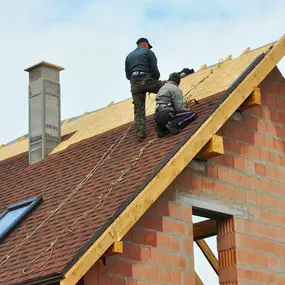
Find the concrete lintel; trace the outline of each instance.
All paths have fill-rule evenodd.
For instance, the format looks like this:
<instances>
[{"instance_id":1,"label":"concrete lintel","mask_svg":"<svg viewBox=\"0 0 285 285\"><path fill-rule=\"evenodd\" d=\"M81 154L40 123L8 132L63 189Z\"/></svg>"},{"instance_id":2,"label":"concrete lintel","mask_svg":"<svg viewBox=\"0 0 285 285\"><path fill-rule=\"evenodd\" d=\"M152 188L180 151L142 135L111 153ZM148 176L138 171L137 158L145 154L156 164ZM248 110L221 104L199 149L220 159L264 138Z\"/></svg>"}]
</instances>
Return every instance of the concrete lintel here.
<instances>
[{"instance_id":1,"label":"concrete lintel","mask_svg":"<svg viewBox=\"0 0 285 285\"><path fill-rule=\"evenodd\" d=\"M178 192L176 195L177 202L185 205L193 207L193 214L215 219L230 216L228 215L234 216L240 218L252 220L253 216L249 213L247 207L243 206L237 206L221 204L219 200L201 199L196 196L189 194Z\"/></svg>"},{"instance_id":2,"label":"concrete lintel","mask_svg":"<svg viewBox=\"0 0 285 285\"><path fill-rule=\"evenodd\" d=\"M38 63L25 69L24 71L29 72L34 69L39 67L44 66L52 68L58 71L60 71L64 70L64 68L60 66L44 61L42 61Z\"/></svg>"}]
</instances>

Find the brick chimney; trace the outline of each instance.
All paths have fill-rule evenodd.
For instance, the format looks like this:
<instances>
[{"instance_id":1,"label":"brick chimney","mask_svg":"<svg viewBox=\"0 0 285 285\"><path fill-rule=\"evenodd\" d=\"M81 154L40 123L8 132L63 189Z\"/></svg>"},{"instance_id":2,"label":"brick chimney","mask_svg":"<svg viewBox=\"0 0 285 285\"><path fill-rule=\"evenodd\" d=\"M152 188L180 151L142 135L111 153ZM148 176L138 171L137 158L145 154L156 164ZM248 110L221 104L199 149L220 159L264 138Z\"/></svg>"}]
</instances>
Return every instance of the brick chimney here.
<instances>
[{"instance_id":1,"label":"brick chimney","mask_svg":"<svg viewBox=\"0 0 285 285\"><path fill-rule=\"evenodd\" d=\"M59 74L64 68L43 61L24 70L29 72L29 164L34 163L43 159L60 143L61 135L61 123L60 100L60 78Z\"/></svg>"}]
</instances>

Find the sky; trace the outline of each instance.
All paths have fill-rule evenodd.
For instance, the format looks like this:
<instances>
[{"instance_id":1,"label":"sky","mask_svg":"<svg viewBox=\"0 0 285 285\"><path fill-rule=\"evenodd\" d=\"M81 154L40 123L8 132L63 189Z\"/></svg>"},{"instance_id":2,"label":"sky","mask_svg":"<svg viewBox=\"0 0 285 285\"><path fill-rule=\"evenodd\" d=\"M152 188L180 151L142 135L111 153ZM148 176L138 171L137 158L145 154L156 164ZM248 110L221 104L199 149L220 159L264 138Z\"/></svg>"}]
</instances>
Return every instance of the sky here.
<instances>
[{"instance_id":1,"label":"sky","mask_svg":"<svg viewBox=\"0 0 285 285\"><path fill-rule=\"evenodd\" d=\"M135 41L140 37L147 37L153 46L161 73L161 79L167 79L169 73L180 70L185 67L197 69L205 63L210 65L230 54L237 56L247 47L255 48L276 40L285 33L285 23L284 19L285 1L281 0L266 1L262 0L245 1L215 0L143 0L139 1L125 0L11 0L0 0L0 47L1 77L0 108L0 145L17 138L28 132L28 74L24 72L25 68L43 60L65 67L61 74L61 102L62 120L107 106L111 101L118 102L130 97L129 82L125 79L124 68L125 56L136 47ZM284 58L280 65L281 71L285 73Z\"/></svg>"},{"instance_id":2,"label":"sky","mask_svg":"<svg viewBox=\"0 0 285 285\"><path fill-rule=\"evenodd\" d=\"M129 82L125 79L124 64L126 55L135 48L137 38L147 37L153 46L161 73L161 79L167 79L169 73L180 70L185 67L197 69L205 63L211 65L230 54L236 57L247 47L256 48L276 40L285 33L285 23L284 18L285 0L273 0L269 1L259 0L246 1L218 0L143 0L137 1L125 0L0 0L0 61L1 65L0 74L1 89L0 96L0 145L15 139L28 132L28 75L24 69L43 60L65 67L61 74L61 108L62 120L107 106L111 101L118 102L130 97ZM200 266L206 284L218 283L216 279L209 281L206 271ZM278 66L285 76L285 59ZM198 259L198 267L202 260L201 255Z\"/></svg>"}]
</instances>

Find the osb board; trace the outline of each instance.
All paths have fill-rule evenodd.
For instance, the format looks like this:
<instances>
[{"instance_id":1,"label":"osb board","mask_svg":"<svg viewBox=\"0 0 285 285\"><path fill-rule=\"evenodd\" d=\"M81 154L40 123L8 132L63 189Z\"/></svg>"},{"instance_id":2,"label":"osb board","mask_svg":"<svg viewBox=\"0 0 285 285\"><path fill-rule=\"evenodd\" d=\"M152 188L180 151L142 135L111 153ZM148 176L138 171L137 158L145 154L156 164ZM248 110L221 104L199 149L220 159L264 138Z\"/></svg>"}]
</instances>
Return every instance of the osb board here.
<instances>
[{"instance_id":1,"label":"osb board","mask_svg":"<svg viewBox=\"0 0 285 285\"><path fill-rule=\"evenodd\" d=\"M245 54L234 59L231 59L221 63L219 66L215 65L207 68L183 79L180 86L184 94L188 93L187 97L190 98L201 99L222 91L228 88L230 85L239 75L252 61L257 55L267 50L272 45L270 44ZM131 98L123 101L100 110L94 113L84 115L80 118L67 122L62 125L62 135L70 134L76 131L77 132L67 140L57 146L52 153L60 151L75 143L87 138L94 136L124 124L133 120L133 107ZM24 152L28 151L28 142L27 138L22 140L0 148L0 161ZM148 115L154 112L155 108L155 95L151 94L147 98L146 110ZM196 89L195 86L207 76L207 78Z\"/></svg>"}]
</instances>

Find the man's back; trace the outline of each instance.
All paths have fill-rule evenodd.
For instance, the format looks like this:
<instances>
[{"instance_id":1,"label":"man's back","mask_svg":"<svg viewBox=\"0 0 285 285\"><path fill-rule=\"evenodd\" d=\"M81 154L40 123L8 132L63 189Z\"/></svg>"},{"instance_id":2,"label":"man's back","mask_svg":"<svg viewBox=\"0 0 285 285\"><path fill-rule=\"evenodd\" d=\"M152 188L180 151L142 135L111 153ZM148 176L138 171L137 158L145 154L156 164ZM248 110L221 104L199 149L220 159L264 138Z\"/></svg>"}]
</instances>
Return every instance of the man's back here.
<instances>
[{"instance_id":1,"label":"man's back","mask_svg":"<svg viewBox=\"0 0 285 285\"><path fill-rule=\"evenodd\" d=\"M127 57L126 58L125 65L126 77L130 80L132 72L139 71L145 72L150 74L153 79L159 79L160 75L159 71L157 67L157 60L155 55L151 50L140 47L137 47L136 49L129 53Z\"/></svg>"},{"instance_id":2,"label":"man's back","mask_svg":"<svg viewBox=\"0 0 285 285\"><path fill-rule=\"evenodd\" d=\"M185 107L183 94L179 87L181 77L179 73L175 72L170 74L168 81L161 87L157 94L156 101L156 110L155 114L156 130L158 136L162 137L168 134L169 132L173 134L178 134L185 127L196 118L197 115L195 111L191 110L187 110Z\"/></svg>"},{"instance_id":3,"label":"man's back","mask_svg":"<svg viewBox=\"0 0 285 285\"><path fill-rule=\"evenodd\" d=\"M162 86L158 92L156 97L156 101L157 105L168 106L172 106L168 109L177 111L177 112L186 110L184 103L184 99L182 91L180 89L175 82L169 81Z\"/></svg>"}]
</instances>

